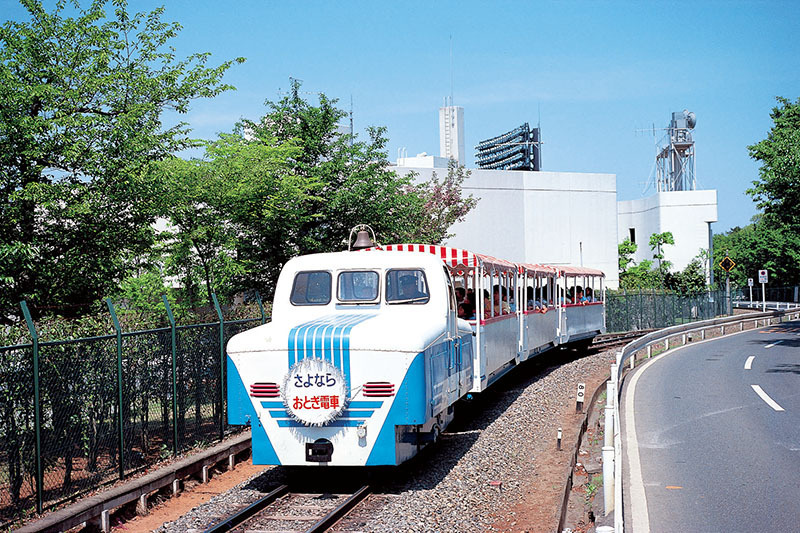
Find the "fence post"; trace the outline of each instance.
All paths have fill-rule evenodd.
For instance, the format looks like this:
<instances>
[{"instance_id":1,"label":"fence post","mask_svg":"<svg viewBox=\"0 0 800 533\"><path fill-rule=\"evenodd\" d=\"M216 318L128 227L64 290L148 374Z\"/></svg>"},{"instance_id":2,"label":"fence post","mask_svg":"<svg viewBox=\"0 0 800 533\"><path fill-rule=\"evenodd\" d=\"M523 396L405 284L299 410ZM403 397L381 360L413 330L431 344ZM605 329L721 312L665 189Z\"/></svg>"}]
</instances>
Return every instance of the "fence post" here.
<instances>
[{"instance_id":1,"label":"fence post","mask_svg":"<svg viewBox=\"0 0 800 533\"><path fill-rule=\"evenodd\" d=\"M33 374L34 396L35 428L36 484L36 489L37 495L36 502L37 514L43 513L43 480L41 440L41 413L40 398L39 375L39 339L29 310L24 299L20 304L30 334L32 338L33 356Z\"/></svg>"},{"instance_id":2,"label":"fence post","mask_svg":"<svg viewBox=\"0 0 800 533\"><path fill-rule=\"evenodd\" d=\"M178 451L178 431L177 408L177 361L176 338L176 323L169 303L166 295L162 296L164 302L171 328L172 362L172 376L173 396L172 400L173 422L173 455L177 457Z\"/></svg>"},{"instance_id":3,"label":"fence post","mask_svg":"<svg viewBox=\"0 0 800 533\"><path fill-rule=\"evenodd\" d=\"M261 297L259 292L257 290L256 292L256 300L260 310L261 316L261 323L262 325L266 323L266 318L264 309Z\"/></svg>"},{"instance_id":4,"label":"fence post","mask_svg":"<svg viewBox=\"0 0 800 533\"><path fill-rule=\"evenodd\" d=\"M212 293L212 298L219 321L220 349L220 376L219 399L219 412L220 416L219 431L219 438L221 442L224 437L224 422L226 419L224 411L225 404L224 400L225 372L225 364L224 325L224 318L216 294Z\"/></svg>"},{"instance_id":5,"label":"fence post","mask_svg":"<svg viewBox=\"0 0 800 533\"><path fill-rule=\"evenodd\" d=\"M117 377L118 399L118 429L119 467L119 478L124 480L124 438L123 395L122 358L122 332L120 324L111 299L107 297L106 301L114 326L116 333L117 357Z\"/></svg>"}]
</instances>

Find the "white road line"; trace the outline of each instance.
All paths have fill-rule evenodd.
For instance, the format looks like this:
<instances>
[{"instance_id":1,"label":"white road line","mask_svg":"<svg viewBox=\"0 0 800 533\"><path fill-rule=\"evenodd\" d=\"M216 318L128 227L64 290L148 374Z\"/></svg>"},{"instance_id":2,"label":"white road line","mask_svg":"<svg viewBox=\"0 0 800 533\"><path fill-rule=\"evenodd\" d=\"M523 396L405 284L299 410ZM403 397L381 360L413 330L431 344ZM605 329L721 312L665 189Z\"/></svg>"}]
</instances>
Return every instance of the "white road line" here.
<instances>
[{"instance_id":1,"label":"white road line","mask_svg":"<svg viewBox=\"0 0 800 533\"><path fill-rule=\"evenodd\" d=\"M750 385L753 389L759 396L763 400L772 408L776 411L784 411L784 409L771 398L767 395L759 385Z\"/></svg>"},{"instance_id":2,"label":"white road line","mask_svg":"<svg viewBox=\"0 0 800 533\"><path fill-rule=\"evenodd\" d=\"M744 368L746 370L750 370L752 369L752 365L754 358L756 357L751 355L751 356L748 357L745 363Z\"/></svg>"},{"instance_id":3,"label":"white road line","mask_svg":"<svg viewBox=\"0 0 800 533\"><path fill-rule=\"evenodd\" d=\"M781 343L782 343L782 340L779 340L771 344L765 346L765 349L768 349Z\"/></svg>"}]
</instances>

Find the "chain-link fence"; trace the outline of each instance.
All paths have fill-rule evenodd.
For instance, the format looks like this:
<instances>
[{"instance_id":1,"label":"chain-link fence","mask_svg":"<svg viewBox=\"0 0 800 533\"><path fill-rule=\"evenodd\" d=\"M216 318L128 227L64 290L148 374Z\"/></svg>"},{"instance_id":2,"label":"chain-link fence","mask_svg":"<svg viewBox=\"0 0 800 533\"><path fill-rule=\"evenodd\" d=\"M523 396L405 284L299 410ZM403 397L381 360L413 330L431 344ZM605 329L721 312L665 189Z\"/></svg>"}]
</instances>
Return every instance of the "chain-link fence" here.
<instances>
[{"instance_id":1,"label":"chain-link fence","mask_svg":"<svg viewBox=\"0 0 800 533\"><path fill-rule=\"evenodd\" d=\"M768 302L789 302L796 303L800 302L800 287L796 286L778 287L765 287L764 294L765 298L762 298L762 290L760 284L756 284L752 287L747 286L730 289L735 301L749 301L752 293L752 302L761 302L762 299Z\"/></svg>"},{"instance_id":2,"label":"chain-link fence","mask_svg":"<svg viewBox=\"0 0 800 533\"><path fill-rule=\"evenodd\" d=\"M112 304L108 303L116 334L67 340L41 341L24 305L32 343L0 347L0 524L6 527L26 515L127 476L168 457L220 439L236 428L227 425L225 389L225 344L232 335L265 322L266 318L261 307L260 317L226 321L222 308L216 305L217 322L177 326L170 313L170 327L123 333Z\"/></svg>"},{"instance_id":3,"label":"chain-link fence","mask_svg":"<svg viewBox=\"0 0 800 533\"><path fill-rule=\"evenodd\" d=\"M710 319L728 313L728 302L725 291L715 291L691 295L662 291L651 290L629 291L622 290L606 292L606 328L608 332L635 331L667 327L694 321Z\"/></svg>"}]
</instances>

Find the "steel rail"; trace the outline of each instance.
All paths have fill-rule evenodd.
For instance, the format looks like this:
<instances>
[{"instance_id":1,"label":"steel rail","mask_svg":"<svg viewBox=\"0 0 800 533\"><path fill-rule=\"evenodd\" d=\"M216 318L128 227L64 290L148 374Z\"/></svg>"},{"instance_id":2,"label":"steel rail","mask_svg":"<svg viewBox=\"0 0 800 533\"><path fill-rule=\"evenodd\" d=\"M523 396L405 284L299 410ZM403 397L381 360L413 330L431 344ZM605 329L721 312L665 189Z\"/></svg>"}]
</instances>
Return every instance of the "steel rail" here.
<instances>
[{"instance_id":1,"label":"steel rail","mask_svg":"<svg viewBox=\"0 0 800 533\"><path fill-rule=\"evenodd\" d=\"M350 511L353 507L363 500L370 493L370 487L366 485L362 487L319 521L307 530L306 533L320 533L328 530Z\"/></svg>"},{"instance_id":2,"label":"steel rail","mask_svg":"<svg viewBox=\"0 0 800 533\"><path fill-rule=\"evenodd\" d=\"M230 531L238 526L262 510L281 496L288 492L288 485L281 485L259 500L251 504L233 515L205 530L204 533L218 533Z\"/></svg>"}]
</instances>

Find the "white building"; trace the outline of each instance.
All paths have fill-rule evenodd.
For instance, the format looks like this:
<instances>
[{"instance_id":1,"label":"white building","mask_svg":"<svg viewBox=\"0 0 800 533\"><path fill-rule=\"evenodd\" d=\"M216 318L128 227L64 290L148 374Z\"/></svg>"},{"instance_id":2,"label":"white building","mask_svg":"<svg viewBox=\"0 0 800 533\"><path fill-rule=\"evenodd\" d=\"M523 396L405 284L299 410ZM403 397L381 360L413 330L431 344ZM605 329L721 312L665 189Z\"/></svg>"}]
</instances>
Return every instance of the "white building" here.
<instances>
[{"instance_id":1,"label":"white building","mask_svg":"<svg viewBox=\"0 0 800 533\"><path fill-rule=\"evenodd\" d=\"M456 234L444 244L519 262L559 265L585 266L602 270L606 275L606 286L613 288L618 286L616 175L610 174L487 170L473 169L463 185L463 193L479 199L476 207L467 216L464 222L455 224L449 232ZM413 167L398 165L397 172L402 175L412 171L418 174L417 181L430 180L434 172L440 178L447 174L447 168L434 167L432 155L427 157L430 164Z\"/></svg>"},{"instance_id":2,"label":"white building","mask_svg":"<svg viewBox=\"0 0 800 533\"><path fill-rule=\"evenodd\" d=\"M672 232L676 245L666 246L662 251L666 260L671 261L673 271L681 270L703 250L708 250L712 222L717 222L717 190L691 190L659 192L646 198L618 202L618 241L621 242L627 238L639 246L633 258L637 264L646 259L652 260L654 252L650 249L649 239L652 234L667 232Z\"/></svg>"},{"instance_id":3,"label":"white building","mask_svg":"<svg viewBox=\"0 0 800 533\"><path fill-rule=\"evenodd\" d=\"M663 191L647 198L617 202L616 174L532 171L508 171L473 169L463 185L464 194L479 199L477 206L467 216L464 222L455 224L449 232L456 234L444 244L519 262L559 265L585 266L602 270L606 275L606 287L618 288L618 244L628 237L639 246L633 260L637 263L654 255L649 246L650 235L670 231L677 243L662 250L673 270L681 270L703 249L708 250L712 222L717 222L717 196L715 190ZM414 171L419 182L429 180L435 172L440 178L447 174L447 163L451 157L463 165L464 153L464 131L463 108L450 105L440 108L440 157L421 153L414 157L398 157L396 170L402 175Z\"/></svg>"},{"instance_id":4,"label":"white building","mask_svg":"<svg viewBox=\"0 0 800 533\"><path fill-rule=\"evenodd\" d=\"M440 156L446 159L453 159L461 165L465 165L466 157L464 135L464 107L456 106L451 105L442 107L439 110L440 144Z\"/></svg>"}]
</instances>

